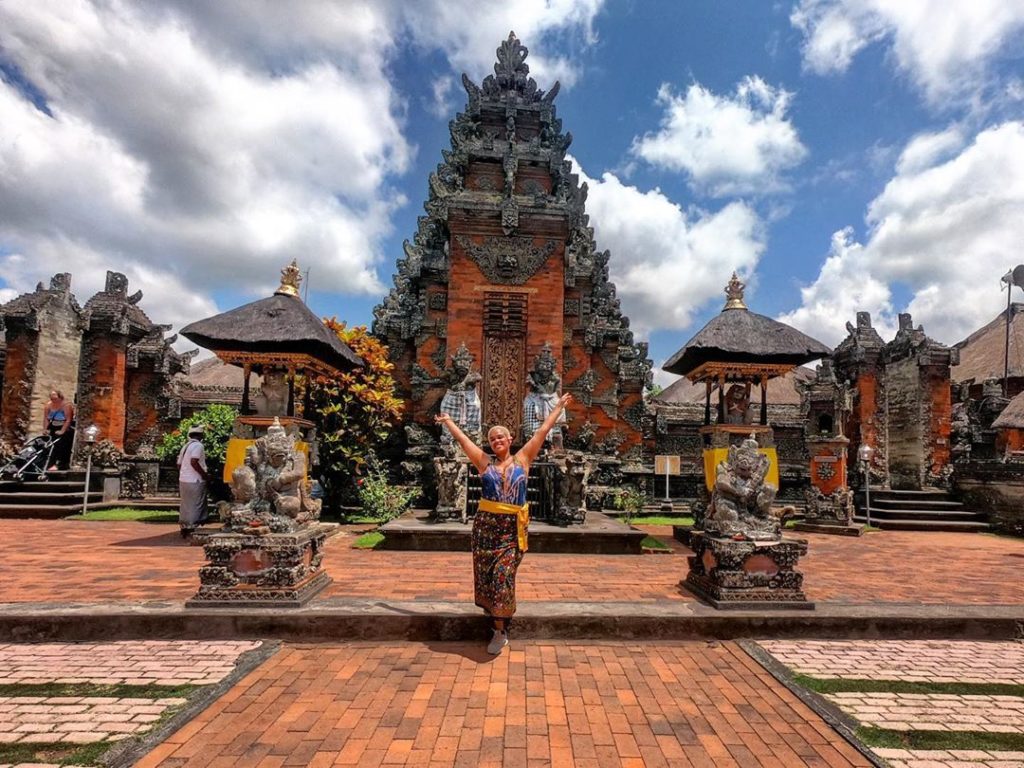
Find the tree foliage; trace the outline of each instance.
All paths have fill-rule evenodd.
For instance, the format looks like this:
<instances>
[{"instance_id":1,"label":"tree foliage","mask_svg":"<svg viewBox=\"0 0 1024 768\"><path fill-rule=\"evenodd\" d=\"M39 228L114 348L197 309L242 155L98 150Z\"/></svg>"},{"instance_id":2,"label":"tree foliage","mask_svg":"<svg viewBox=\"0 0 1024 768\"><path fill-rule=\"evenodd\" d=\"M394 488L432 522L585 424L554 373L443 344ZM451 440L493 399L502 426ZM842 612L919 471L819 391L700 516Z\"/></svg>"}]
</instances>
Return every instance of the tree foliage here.
<instances>
[{"instance_id":1,"label":"tree foliage","mask_svg":"<svg viewBox=\"0 0 1024 768\"><path fill-rule=\"evenodd\" d=\"M365 367L339 374L333 378L319 377L312 382L311 396L314 412L311 416L318 426L321 473L327 508L336 508L345 501L354 500L356 495L355 479L366 474L374 459L388 441L401 417L403 403L394 393L393 365L388 359L386 346L370 334L365 326L350 327L332 317L324 323L365 362Z\"/></svg>"},{"instance_id":2,"label":"tree foliage","mask_svg":"<svg viewBox=\"0 0 1024 768\"><path fill-rule=\"evenodd\" d=\"M239 411L231 406L220 404L213 404L180 421L176 429L164 435L155 450L160 459L175 459L186 442L188 429L194 425L201 424L205 427L202 441L205 453L208 472L214 480L214 489L215 494L221 478L225 461L227 444L232 434L233 425Z\"/></svg>"}]
</instances>

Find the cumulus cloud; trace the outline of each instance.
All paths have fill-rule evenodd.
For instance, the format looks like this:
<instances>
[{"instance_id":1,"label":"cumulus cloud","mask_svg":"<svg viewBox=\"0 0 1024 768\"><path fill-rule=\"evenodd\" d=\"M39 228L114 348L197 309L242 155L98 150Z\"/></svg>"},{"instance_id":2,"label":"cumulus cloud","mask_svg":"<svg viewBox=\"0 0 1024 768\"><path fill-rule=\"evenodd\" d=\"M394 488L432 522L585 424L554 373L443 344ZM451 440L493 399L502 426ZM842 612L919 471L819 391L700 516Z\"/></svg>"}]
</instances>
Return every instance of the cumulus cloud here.
<instances>
[{"instance_id":1,"label":"cumulus cloud","mask_svg":"<svg viewBox=\"0 0 1024 768\"><path fill-rule=\"evenodd\" d=\"M670 85L664 83L658 91L657 102L664 110L658 131L635 138L630 153L652 165L687 174L695 188L715 196L734 195L776 191L784 186L780 174L801 162L807 153L794 127L786 115L792 95L783 89L773 87L758 77L747 77L739 83L732 95L717 95L698 83L691 84L684 94L676 94Z\"/></svg>"},{"instance_id":2,"label":"cumulus cloud","mask_svg":"<svg viewBox=\"0 0 1024 768\"><path fill-rule=\"evenodd\" d=\"M800 0L791 12L791 23L804 34L803 55L806 68L821 74L845 71L859 51L879 39L891 41L892 55L897 65L923 92L928 101L937 104L948 98L967 96L991 75L990 66L995 57L1020 43L1024 24L1024 3L1019 0L920 0L914 3L903 0Z\"/></svg>"},{"instance_id":3,"label":"cumulus cloud","mask_svg":"<svg viewBox=\"0 0 1024 768\"><path fill-rule=\"evenodd\" d=\"M272 0L197 2L190 0L40 0L0 4L0 52L10 76L0 82L0 255L0 275L8 292L28 290L57 271L72 270L80 297L102 286L105 269L122 271L147 294L145 309L156 321L178 324L214 312L213 291L226 288L258 295L274 288L279 269L294 257L317 273L320 290L373 295L384 289L376 268L394 258L382 251L396 209L406 203L394 182L408 171L415 150L404 133L407 94L397 92L388 68L401 47L411 44L432 52L446 44L451 64L481 70L512 27L543 42L548 34L592 39L591 24L601 0L520 1L502 4L500 13L482 14L468 2L339 2L317 0L292 5ZM542 44L534 68L572 69L556 57L544 58ZM439 34L444 19L460 13L459 33ZM488 19L486 23L464 24L470 16ZM445 99L443 85L432 95Z\"/></svg>"},{"instance_id":4,"label":"cumulus cloud","mask_svg":"<svg viewBox=\"0 0 1024 768\"><path fill-rule=\"evenodd\" d=\"M614 174L607 172L598 179L589 178L576 164L576 170L589 187L587 203L598 247L611 250L610 270L625 312L641 337L656 329L684 329L691 323L695 312L710 301L723 299L722 291L733 270L750 276L764 248L762 225L755 211L743 202L733 202L714 212L695 209L686 211L657 189L645 191L624 183Z\"/></svg>"},{"instance_id":5,"label":"cumulus cloud","mask_svg":"<svg viewBox=\"0 0 1024 768\"><path fill-rule=\"evenodd\" d=\"M859 310L871 311L883 329L892 333L895 311L911 311L915 322L923 324L927 333L945 343L957 342L994 317L1004 305L998 278L1020 260L1020 243L1024 241L1024 123L1015 120L983 130L952 157L946 157L954 131L920 136L910 141L897 165L897 174L867 209L868 235L864 243L857 242L851 229L836 232L828 255L815 282L801 290L802 306L780 318L834 345L845 336L844 324ZM909 290L911 299L899 310L894 306L893 287L898 285Z\"/></svg>"}]
</instances>

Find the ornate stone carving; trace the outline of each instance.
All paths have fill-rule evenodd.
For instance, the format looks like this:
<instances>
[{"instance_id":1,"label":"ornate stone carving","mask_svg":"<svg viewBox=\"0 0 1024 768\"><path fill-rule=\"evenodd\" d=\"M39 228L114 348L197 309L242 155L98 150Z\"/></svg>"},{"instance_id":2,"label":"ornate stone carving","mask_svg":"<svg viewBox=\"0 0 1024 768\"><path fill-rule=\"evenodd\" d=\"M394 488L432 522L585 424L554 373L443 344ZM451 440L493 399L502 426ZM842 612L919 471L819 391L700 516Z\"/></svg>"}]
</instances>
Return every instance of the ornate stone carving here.
<instances>
[{"instance_id":1,"label":"ornate stone carving","mask_svg":"<svg viewBox=\"0 0 1024 768\"><path fill-rule=\"evenodd\" d=\"M476 244L469 237L459 236L456 240L470 255L490 281L497 284L516 285L525 284L543 265L555 250L556 242L548 239L542 246L535 246L531 237L488 237L480 244Z\"/></svg>"},{"instance_id":2,"label":"ornate stone carving","mask_svg":"<svg viewBox=\"0 0 1024 768\"><path fill-rule=\"evenodd\" d=\"M847 526L852 526L854 510L852 492L846 488L841 488L828 495L824 494L817 488L813 487L805 489L806 507L805 522L816 525L829 524Z\"/></svg>"},{"instance_id":3,"label":"ornate stone carving","mask_svg":"<svg viewBox=\"0 0 1024 768\"><path fill-rule=\"evenodd\" d=\"M584 524L586 519L586 500L588 479L597 463L581 451L568 451L552 459L557 472L557 501L554 508L554 523L559 524Z\"/></svg>"},{"instance_id":4,"label":"ornate stone carving","mask_svg":"<svg viewBox=\"0 0 1024 768\"><path fill-rule=\"evenodd\" d=\"M443 521L456 519L466 522L467 516L467 477L468 473L466 461L446 456L434 458L433 463L436 475L437 503L434 512L435 519Z\"/></svg>"},{"instance_id":5,"label":"ornate stone carving","mask_svg":"<svg viewBox=\"0 0 1024 768\"><path fill-rule=\"evenodd\" d=\"M719 609L760 608L765 603L773 603L776 607L813 608L813 603L808 602L802 590L803 576L795 567L800 557L807 553L807 542L800 540L790 540L770 542L740 541L718 538L701 531L693 531L690 538L690 546L695 553L689 557L689 571L685 583L686 587Z\"/></svg>"},{"instance_id":6,"label":"ornate stone carving","mask_svg":"<svg viewBox=\"0 0 1024 768\"><path fill-rule=\"evenodd\" d=\"M474 358L463 342L453 356L447 372L448 388L441 401L440 413L449 415L458 427L475 442L481 442L481 406L477 386L483 377L474 369ZM454 456L455 450L454 441L448 429L441 429L441 445L450 456Z\"/></svg>"},{"instance_id":7,"label":"ornate stone carving","mask_svg":"<svg viewBox=\"0 0 1024 768\"><path fill-rule=\"evenodd\" d=\"M740 446L731 446L726 460L719 464L711 501L705 517L704 530L710 535L732 538L738 540L777 540L780 536L779 521L771 514L771 504L777 492L775 487L765 482L770 464L768 457L758 452L757 440L753 436L743 441Z\"/></svg>"}]
</instances>

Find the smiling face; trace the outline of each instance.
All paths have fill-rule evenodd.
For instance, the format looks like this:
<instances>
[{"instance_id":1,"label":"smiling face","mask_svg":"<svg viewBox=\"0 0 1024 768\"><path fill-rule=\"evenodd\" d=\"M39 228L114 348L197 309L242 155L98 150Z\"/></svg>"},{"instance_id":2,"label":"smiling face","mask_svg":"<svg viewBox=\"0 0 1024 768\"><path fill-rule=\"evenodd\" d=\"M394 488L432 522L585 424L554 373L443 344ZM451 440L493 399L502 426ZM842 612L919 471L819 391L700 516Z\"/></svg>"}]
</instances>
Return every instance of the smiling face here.
<instances>
[{"instance_id":1,"label":"smiling face","mask_svg":"<svg viewBox=\"0 0 1024 768\"><path fill-rule=\"evenodd\" d=\"M494 426L488 432L488 441L492 450L499 459L502 459L508 455L511 445L511 436L509 431L506 427L500 426Z\"/></svg>"}]
</instances>

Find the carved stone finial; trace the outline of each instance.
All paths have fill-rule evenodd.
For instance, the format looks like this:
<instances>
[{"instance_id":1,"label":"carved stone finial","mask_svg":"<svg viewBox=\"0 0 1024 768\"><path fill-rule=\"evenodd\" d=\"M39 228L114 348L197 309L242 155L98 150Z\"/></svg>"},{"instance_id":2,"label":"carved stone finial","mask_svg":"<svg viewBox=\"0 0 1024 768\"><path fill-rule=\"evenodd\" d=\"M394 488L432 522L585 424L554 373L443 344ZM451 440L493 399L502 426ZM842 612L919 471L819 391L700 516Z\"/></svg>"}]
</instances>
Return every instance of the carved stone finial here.
<instances>
[{"instance_id":1,"label":"carved stone finial","mask_svg":"<svg viewBox=\"0 0 1024 768\"><path fill-rule=\"evenodd\" d=\"M528 54L528 50L515 35L514 31L510 31L508 38L496 49L497 61L494 66L494 73L500 78L508 78L508 82L514 82L517 74L525 75L529 74L529 66L524 62Z\"/></svg>"},{"instance_id":2,"label":"carved stone finial","mask_svg":"<svg viewBox=\"0 0 1024 768\"><path fill-rule=\"evenodd\" d=\"M739 278L736 272L734 271L725 289L727 300L723 310L741 309L745 310L748 309L744 301L744 291L746 286Z\"/></svg>"},{"instance_id":3,"label":"carved stone finial","mask_svg":"<svg viewBox=\"0 0 1024 768\"><path fill-rule=\"evenodd\" d=\"M302 277L296 260L293 259L290 265L281 270L281 283L279 287L275 292L275 295L299 296L299 286L302 280Z\"/></svg>"}]
</instances>

